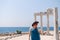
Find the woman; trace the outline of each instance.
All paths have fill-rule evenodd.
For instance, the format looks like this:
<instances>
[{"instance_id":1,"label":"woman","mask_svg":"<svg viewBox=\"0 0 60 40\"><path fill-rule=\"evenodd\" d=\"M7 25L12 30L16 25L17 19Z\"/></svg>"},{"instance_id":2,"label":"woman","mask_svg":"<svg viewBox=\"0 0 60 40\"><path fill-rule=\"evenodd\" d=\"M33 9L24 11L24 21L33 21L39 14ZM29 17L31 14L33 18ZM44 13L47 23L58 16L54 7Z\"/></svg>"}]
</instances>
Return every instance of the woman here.
<instances>
[{"instance_id":1,"label":"woman","mask_svg":"<svg viewBox=\"0 0 60 40\"><path fill-rule=\"evenodd\" d=\"M35 21L34 23L33 21L32 28L30 28L29 39L30 40L40 40L40 33L38 31L37 26L39 22L37 21Z\"/></svg>"}]
</instances>

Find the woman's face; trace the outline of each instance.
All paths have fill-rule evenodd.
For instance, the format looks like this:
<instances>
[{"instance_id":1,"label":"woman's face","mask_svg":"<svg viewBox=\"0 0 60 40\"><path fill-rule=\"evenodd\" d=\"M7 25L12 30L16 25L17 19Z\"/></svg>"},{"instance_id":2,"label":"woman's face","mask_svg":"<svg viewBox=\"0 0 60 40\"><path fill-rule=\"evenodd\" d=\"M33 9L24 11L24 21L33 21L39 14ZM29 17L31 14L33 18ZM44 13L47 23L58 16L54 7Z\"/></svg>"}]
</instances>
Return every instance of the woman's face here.
<instances>
[{"instance_id":1,"label":"woman's face","mask_svg":"<svg viewBox=\"0 0 60 40\"><path fill-rule=\"evenodd\" d=\"M37 25L39 24L34 24L34 26L32 27L37 28Z\"/></svg>"}]
</instances>

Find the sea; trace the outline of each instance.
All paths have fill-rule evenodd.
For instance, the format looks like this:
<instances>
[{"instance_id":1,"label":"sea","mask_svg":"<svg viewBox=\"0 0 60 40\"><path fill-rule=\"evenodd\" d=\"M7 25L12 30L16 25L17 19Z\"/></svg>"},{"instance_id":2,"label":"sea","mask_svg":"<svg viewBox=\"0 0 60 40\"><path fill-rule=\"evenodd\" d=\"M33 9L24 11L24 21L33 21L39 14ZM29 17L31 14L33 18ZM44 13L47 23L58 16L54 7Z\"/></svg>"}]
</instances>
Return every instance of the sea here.
<instances>
[{"instance_id":1,"label":"sea","mask_svg":"<svg viewBox=\"0 0 60 40\"><path fill-rule=\"evenodd\" d=\"M29 32L29 28L31 27L0 27L0 33L12 33L17 31L15 30L18 30L24 32ZM54 30L54 27L50 27L49 30L52 31ZM46 31L47 31L47 27L43 27L43 30ZM58 30L60 30L60 27L58 27ZM40 29L40 27L37 28Z\"/></svg>"}]
</instances>

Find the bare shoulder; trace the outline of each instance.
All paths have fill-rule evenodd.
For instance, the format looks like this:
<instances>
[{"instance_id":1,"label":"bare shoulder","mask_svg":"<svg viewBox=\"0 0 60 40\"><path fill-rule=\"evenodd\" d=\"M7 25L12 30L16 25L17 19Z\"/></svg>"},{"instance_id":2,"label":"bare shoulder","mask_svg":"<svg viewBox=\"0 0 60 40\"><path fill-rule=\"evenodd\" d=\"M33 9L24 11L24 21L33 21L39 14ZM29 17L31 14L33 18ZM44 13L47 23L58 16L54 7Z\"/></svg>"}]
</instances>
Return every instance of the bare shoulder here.
<instances>
[{"instance_id":1,"label":"bare shoulder","mask_svg":"<svg viewBox=\"0 0 60 40\"><path fill-rule=\"evenodd\" d=\"M31 27L30 26L29 31L32 31L33 29L33 27Z\"/></svg>"}]
</instances>

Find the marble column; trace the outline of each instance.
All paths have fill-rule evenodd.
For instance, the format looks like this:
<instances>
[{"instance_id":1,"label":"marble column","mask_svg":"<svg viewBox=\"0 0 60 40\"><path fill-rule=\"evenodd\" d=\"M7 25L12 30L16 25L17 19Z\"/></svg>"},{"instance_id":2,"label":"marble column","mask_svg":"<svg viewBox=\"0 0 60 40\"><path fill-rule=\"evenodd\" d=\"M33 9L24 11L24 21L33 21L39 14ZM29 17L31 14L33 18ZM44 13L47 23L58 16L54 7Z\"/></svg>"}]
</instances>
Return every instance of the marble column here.
<instances>
[{"instance_id":1,"label":"marble column","mask_svg":"<svg viewBox=\"0 0 60 40\"><path fill-rule=\"evenodd\" d=\"M47 10L47 35L49 35L49 10Z\"/></svg>"},{"instance_id":2,"label":"marble column","mask_svg":"<svg viewBox=\"0 0 60 40\"><path fill-rule=\"evenodd\" d=\"M40 24L42 33L43 35L43 25L42 20L43 14L42 16L43 12L40 12Z\"/></svg>"},{"instance_id":3,"label":"marble column","mask_svg":"<svg viewBox=\"0 0 60 40\"><path fill-rule=\"evenodd\" d=\"M36 14L34 14L34 19L36 22Z\"/></svg>"},{"instance_id":4,"label":"marble column","mask_svg":"<svg viewBox=\"0 0 60 40\"><path fill-rule=\"evenodd\" d=\"M54 17L54 40L59 40L59 36L58 29L58 9L56 8L53 9Z\"/></svg>"}]
</instances>

